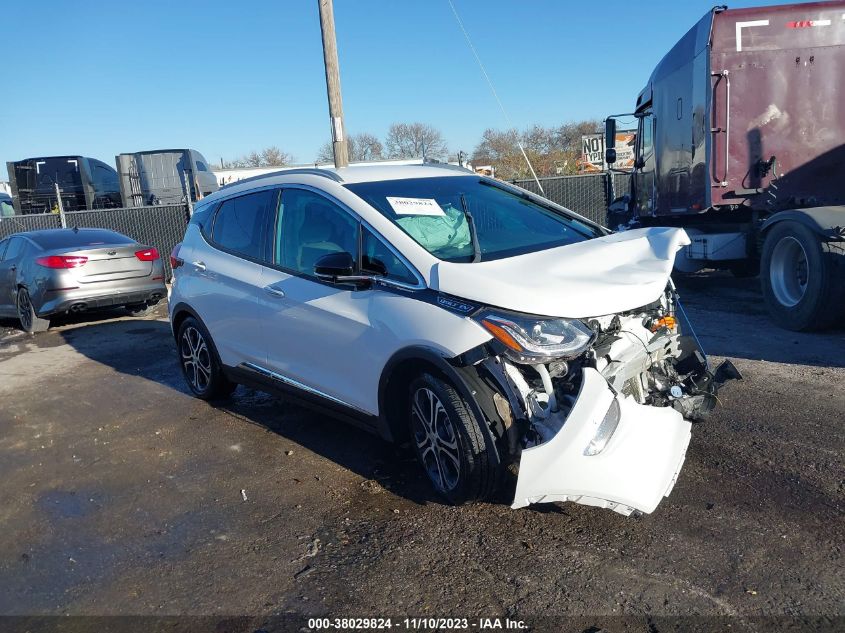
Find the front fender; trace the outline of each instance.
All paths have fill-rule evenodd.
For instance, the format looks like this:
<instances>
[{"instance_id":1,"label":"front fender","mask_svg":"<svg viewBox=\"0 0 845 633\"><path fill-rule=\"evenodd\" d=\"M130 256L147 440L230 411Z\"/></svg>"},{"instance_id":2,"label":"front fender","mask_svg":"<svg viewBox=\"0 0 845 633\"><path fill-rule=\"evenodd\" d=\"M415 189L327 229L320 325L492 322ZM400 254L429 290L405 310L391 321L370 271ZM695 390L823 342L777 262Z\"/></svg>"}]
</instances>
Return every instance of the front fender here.
<instances>
[{"instance_id":1,"label":"front fender","mask_svg":"<svg viewBox=\"0 0 845 633\"><path fill-rule=\"evenodd\" d=\"M828 206L820 207L782 211L771 216L764 221L760 228L760 232L763 236L771 227L780 222L790 220L804 225L826 241L845 241L845 206Z\"/></svg>"}]
</instances>

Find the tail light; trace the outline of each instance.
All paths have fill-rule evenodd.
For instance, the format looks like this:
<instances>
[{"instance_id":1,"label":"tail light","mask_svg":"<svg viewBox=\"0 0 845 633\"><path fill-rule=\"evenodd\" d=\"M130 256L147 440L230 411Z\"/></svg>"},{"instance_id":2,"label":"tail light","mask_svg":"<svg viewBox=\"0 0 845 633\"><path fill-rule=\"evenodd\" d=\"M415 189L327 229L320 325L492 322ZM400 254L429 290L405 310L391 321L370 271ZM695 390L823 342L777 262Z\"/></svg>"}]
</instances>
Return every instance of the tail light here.
<instances>
[{"instance_id":1,"label":"tail light","mask_svg":"<svg viewBox=\"0 0 845 633\"><path fill-rule=\"evenodd\" d=\"M158 260L160 257L158 250L155 248L147 249L135 252L135 256L141 261L145 261L145 262Z\"/></svg>"},{"instance_id":2,"label":"tail light","mask_svg":"<svg viewBox=\"0 0 845 633\"><path fill-rule=\"evenodd\" d=\"M184 260L179 257L179 252L181 244L176 244L172 250L170 256L170 260L171 268L174 269L181 267L184 263Z\"/></svg>"},{"instance_id":3,"label":"tail light","mask_svg":"<svg viewBox=\"0 0 845 633\"><path fill-rule=\"evenodd\" d=\"M53 269L66 269L82 267L88 260L88 258L84 256L64 256L54 255L50 256L40 257L35 260L38 265Z\"/></svg>"}]
</instances>

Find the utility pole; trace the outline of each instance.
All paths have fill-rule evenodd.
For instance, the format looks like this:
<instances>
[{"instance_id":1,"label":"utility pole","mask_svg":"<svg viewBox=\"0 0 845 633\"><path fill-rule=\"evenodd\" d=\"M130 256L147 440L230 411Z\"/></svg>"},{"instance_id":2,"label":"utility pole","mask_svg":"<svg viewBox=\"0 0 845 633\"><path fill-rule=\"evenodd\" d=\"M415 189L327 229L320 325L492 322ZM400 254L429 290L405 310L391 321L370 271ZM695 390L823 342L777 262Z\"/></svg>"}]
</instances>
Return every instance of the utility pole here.
<instances>
[{"instance_id":1,"label":"utility pole","mask_svg":"<svg viewBox=\"0 0 845 633\"><path fill-rule=\"evenodd\" d=\"M332 143L335 167L340 168L348 166L348 153L343 118L343 112L338 61L332 0L317 0L319 8L329 109L332 133Z\"/></svg>"}]
</instances>

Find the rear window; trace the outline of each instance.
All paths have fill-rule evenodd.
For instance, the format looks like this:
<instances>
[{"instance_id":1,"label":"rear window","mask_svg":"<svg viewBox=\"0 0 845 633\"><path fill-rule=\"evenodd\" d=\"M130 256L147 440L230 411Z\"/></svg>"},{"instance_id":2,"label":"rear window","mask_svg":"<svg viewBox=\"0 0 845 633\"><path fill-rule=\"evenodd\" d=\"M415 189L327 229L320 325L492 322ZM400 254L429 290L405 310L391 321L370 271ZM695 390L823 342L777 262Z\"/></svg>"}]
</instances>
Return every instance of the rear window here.
<instances>
[{"instance_id":1,"label":"rear window","mask_svg":"<svg viewBox=\"0 0 845 633\"><path fill-rule=\"evenodd\" d=\"M61 229L52 231L34 234L29 237L46 251L60 248L105 245L134 244L135 240L116 232L102 229L81 229L77 231L70 229Z\"/></svg>"}]
</instances>

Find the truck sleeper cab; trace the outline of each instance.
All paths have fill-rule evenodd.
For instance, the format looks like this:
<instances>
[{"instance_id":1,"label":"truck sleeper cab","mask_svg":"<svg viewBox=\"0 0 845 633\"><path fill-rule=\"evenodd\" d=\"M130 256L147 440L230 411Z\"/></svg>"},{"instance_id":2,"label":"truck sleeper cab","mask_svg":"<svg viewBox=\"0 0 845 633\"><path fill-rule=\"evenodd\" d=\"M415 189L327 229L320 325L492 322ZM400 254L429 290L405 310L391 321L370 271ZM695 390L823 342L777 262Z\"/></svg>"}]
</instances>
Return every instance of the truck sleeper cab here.
<instances>
[{"instance_id":1,"label":"truck sleeper cab","mask_svg":"<svg viewBox=\"0 0 845 633\"><path fill-rule=\"evenodd\" d=\"M837 1L730 10L719 6L703 17L663 58L638 96L635 111L638 129L631 193L614 201L608 213L608 227L672 226L685 228L692 241L676 257L676 270L690 273L705 267L726 269L739 276L760 275L761 288L771 315L780 326L795 330L821 329L840 321L845 310L845 102L841 99L842 69L845 62L845 2ZM612 146L618 114L606 119L607 148ZM615 163L614 150L607 150L607 163Z\"/></svg>"}]
</instances>

